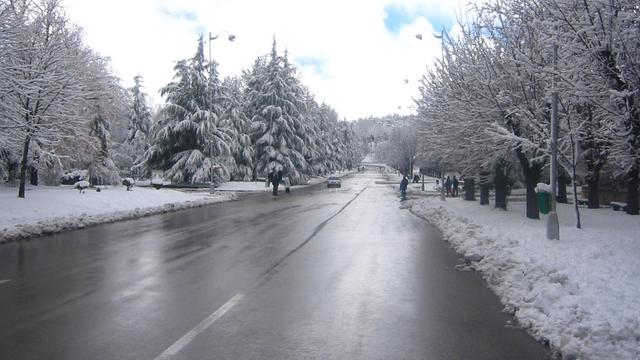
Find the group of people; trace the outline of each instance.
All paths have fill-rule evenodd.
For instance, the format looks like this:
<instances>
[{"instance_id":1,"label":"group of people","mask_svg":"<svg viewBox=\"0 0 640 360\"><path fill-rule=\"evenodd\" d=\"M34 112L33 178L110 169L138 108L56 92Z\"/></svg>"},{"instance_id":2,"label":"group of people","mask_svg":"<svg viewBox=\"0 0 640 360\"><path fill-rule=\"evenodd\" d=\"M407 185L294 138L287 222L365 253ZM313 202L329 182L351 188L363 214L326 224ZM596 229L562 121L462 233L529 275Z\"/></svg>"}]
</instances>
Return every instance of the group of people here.
<instances>
[{"instance_id":1,"label":"group of people","mask_svg":"<svg viewBox=\"0 0 640 360\"><path fill-rule=\"evenodd\" d=\"M272 173L269 173L265 183L265 187L269 187L270 184L273 184L273 189L272 194L277 197L278 194L278 188L280 184L284 184L286 193L290 193L290 187L291 183L288 176L283 177L282 171L278 171L276 174Z\"/></svg>"},{"instance_id":2,"label":"group of people","mask_svg":"<svg viewBox=\"0 0 640 360\"><path fill-rule=\"evenodd\" d=\"M459 182L455 175L454 175L452 180L448 175L444 183L445 191L446 191L446 195L450 197L457 197L459 194Z\"/></svg>"}]
</instances>

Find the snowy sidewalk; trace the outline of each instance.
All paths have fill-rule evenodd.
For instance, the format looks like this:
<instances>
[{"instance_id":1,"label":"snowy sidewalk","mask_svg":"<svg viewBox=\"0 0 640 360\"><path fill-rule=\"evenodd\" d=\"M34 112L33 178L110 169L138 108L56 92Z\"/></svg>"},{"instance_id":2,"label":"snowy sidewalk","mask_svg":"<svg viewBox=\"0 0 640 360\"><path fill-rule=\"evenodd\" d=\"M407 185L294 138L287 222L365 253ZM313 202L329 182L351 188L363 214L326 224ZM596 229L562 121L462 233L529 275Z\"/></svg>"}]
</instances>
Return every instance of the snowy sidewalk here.
<instances>
[{"instance_id":1,"label":"snowy sidewalk","mask_svg":"<svg viewBox=\"0 0 640 360\"><path fill-rule=\"evenodd\" d=\"M232 200L236 198L234 193L216 193L211 195L206 192L184 192L175 190L134 187L132 191L128 191L122 186L105 187L100 193L93 189L88 189L81 193L69 186L46 187L48 186L28 187L25 199L17 198L17 188L2 186L0 191L0 243L81 228L92 225L134 218Z\"/></svg>"},{"instance_id":2,"label":"snowy sidewalk","mask_svg":"<svg viewBox=\"0 0 640 360\"><path fill-rule=\"evenodd\" d=\"M549 341L552 347L559 350L566 359L640 359L640 242L637 237L640 232L640 217L605 209L581 209L583 229L575 229L575 216L572 205L559 204L558 211L561 224L561 241L546 240L546 215L540 220L527 219L524 215L525 202L510 202L507 212L457 198L442 202L435 197L410 201L412 211L423 217L442 230L445 239L470 263L469 267L481 271L488 284L501 299L507 311L513 313L523 327L528 329L537 339Z\"/></svg>"}]
</instances>

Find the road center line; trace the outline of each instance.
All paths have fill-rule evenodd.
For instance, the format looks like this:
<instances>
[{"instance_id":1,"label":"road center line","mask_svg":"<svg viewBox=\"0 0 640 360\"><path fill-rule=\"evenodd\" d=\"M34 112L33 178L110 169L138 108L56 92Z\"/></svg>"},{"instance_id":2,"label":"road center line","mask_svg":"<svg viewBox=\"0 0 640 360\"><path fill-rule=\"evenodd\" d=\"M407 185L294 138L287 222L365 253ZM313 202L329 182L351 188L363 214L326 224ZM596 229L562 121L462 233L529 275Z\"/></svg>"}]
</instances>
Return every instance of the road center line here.
<instances>
[{"instance_id":1,"label":"road center line","mask_svg":"<svg viewBox=\"0 0 640 360\"><path fill-rule=\"evenodd\" d=\"M4 280L0 280L0 284L6 283L11 281L11 279L2 279Z\"/></svg>"},{"instance_id":2,"label":"road center line","mask_svg":"<svg viewBox=\"0 0 640 360\"><path fill-rule=\"evenodd\" d=\"M244 295L242 294L237 294L233 297L205 319L197 325L158 356L154 360L159 360L170 359L179 352L201 333L204 331L233 307L243 299Z\"/></svg>"}]
</instances>

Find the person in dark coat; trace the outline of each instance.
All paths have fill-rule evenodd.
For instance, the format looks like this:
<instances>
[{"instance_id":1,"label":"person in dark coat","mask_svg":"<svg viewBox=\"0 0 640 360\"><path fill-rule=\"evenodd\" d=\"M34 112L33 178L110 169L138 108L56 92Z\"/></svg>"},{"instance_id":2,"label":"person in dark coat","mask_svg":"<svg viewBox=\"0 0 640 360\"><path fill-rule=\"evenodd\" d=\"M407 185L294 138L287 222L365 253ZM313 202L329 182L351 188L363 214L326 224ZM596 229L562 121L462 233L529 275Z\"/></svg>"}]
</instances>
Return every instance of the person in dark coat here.
<instances>
[{"instance_id":1,"label":"person in dark coat","mask_svg":"<svg viewBox=\"0 0 640 360\"><path fill-rule=\"evenodd\" d=\"M453 189L452 194L453 192L453 197L457 197L459 193L459 182L455 175L453 177L452 186L453 184Z\"/></svg>"},{"instance_id":2,"label":"person in dark coat","mask_svg":"<svg viewBox=\"0 0 640 360\"><path fill-rule=\"evenodd\" d=\"M409 181L407 180L406 176L404 176L400 184L400 188L402 199L406 199L406 192L408 185Z\"/></svg>"},{"instance_id":3,"label":"person in dark coat","mask_svg":"<svg viewBox=\"0 0 640 360\"><path fill-rule=\"evenodd\" d=\"M279 185L282 181L282 171L278 171L277 176L276 174L272 180L273 186L273 195L276 196L278 195L278 189Z\"/></svg>"},{"instance_id":4,"label":"person in dark coat","mask_svg":"<svg viewBox=\"0 0 640 360\"><path fill-rule=\"evenodd\" d=\"M451 196L452 192L451 194L452 181L450 177L448 175L447 178L444 183L445 188L447 197L448 196Z\"/></svg>"}]
</instances>

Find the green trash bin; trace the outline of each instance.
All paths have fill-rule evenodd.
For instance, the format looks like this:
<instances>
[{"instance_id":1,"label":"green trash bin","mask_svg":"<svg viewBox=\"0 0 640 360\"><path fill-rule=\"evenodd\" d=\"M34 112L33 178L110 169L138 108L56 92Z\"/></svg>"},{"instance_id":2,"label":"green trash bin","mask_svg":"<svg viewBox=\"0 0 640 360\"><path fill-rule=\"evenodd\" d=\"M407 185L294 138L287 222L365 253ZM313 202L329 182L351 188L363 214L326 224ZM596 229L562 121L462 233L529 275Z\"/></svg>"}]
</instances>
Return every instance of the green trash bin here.
<instances>
[{"instance_id":1,"label":"green trash bin","mask_svg":"<svg viewBox=\"0 0 640 360\"><path fill-rule=\"evenodd\" d=\"M539 211L544 214L548 214L550 210L551 206L551 194L547 192L545 192L539 191L541 192L537 192L537 200Z\"/></svg>"}]
</instances>

